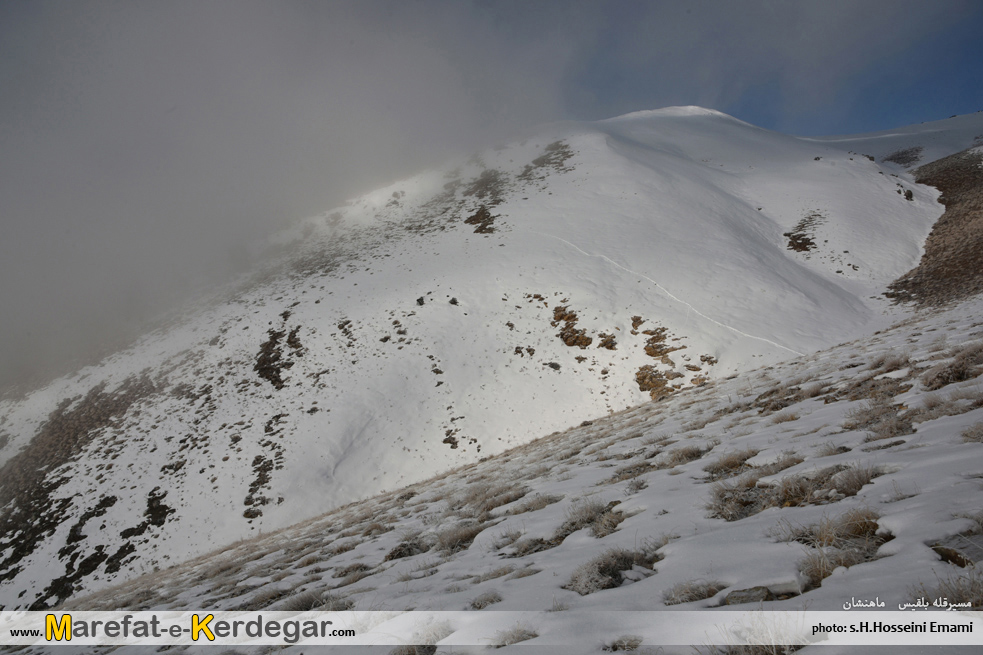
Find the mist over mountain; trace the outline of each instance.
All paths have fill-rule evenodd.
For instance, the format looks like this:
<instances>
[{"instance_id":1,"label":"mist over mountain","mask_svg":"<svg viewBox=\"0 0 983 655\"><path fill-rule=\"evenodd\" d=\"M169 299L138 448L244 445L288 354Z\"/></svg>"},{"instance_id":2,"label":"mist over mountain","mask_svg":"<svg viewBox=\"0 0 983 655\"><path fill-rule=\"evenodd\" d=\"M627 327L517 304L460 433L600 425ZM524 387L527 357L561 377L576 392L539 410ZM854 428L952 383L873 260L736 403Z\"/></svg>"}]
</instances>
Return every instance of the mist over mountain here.
<instances>
[{"instance_id":1,"label":"mist over mountain","mask_svg":"<svg viewBox=\"0 0 983 655\"><path fill-rule=\"evenodd\" d=\"M241 539L312 518L324 511L494 456L556 431L791 360L883 330L909 314L885 294L892 283L919 266L934 224L955 220L954 204L940 222L939 190L918 183L906 168L961 152L972 161L983 135L982 113L881 134L821 139L785 136L701 107L671 107L594 122L568 123L385 186L278 232L267 248L273 258L118 352L32 392L0 401L0 499L2 503L0 586L4 606L43 608Z\"/></svg>"},{"instance_id":2,"label":"mist over mountain","mask_svg":"<svg viewBox=\"0 0 983 655\"><path fill-rule=\"evenodd\" d=\"M0 7L0 226L0 335L0 385L34 386L112 353L189 299L255 264L271 231L458 155L516 140L548 121L601 119L646 107L700 104L768 128L795 134L852 133L979 110L979 6L963 0L939 2L790 3L618 2L386 2L279 3L9 2Z\"/></svg>"}]
</instances>

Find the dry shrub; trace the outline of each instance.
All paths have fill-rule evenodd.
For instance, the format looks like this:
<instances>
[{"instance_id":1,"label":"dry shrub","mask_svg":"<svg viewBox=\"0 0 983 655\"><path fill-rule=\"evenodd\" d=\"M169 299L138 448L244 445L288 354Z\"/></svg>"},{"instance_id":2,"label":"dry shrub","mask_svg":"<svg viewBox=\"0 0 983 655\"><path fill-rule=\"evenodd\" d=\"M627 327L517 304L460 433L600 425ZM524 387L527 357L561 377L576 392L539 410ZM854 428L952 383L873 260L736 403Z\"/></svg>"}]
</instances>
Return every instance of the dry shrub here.
<instances>
[{"instance_id":1,"label":"dry shrub","mask_svg":"<svg viewBox=\"0 0 983 655\"><path fill-rule=\"evenodd\" d=\"M675 442L672 434L660 434L649 436L642 440L642 444L646 446L666 446Z\"/></svg>"},{"instance_id":2,"label":"dry shrub","mask_svg":"<svg viewBox=\"0 0 983 655\"><path fill-rule=\"evenodd\" d=\"M674 449L663 454L654 467L657 469L667 469L699 459L719 444L719 441L713 440L704 446L690 445Z\"/></svg>"},{"instance_id":3,"label":"dry shrub","mask_svg":"<svg viewBox=\"0 0 983 655\"><path fill-rule=\"evenodd\" d=\"M344 577L337 585L339 588L353 584L372 574L368 571L356 571Z\"/></svg>"},{"instance_id":4,"label":"dry shrub","mask_svg":"<svg viewBox=\"0 0 983 655\"><path fill-rule=\"evenodd\" d=\"M846 413L846 420L843 424L844 429L855 430L871 429L879 423L897 414L896 409L888 402L873 400L868 400L861 403L857 407L853 408Z\"/></svg>"},{"instance_id":5,"label":"dry shrub","mask_svg":"<svg viewBox=\"0 0 983 655\"><path fill-rule=\"evenodd\" d=\"M516 541L510 554L506 556L510 557L517 558L552 548L560 544L557 542L555 543L551 540L548 541L538 537L533 537Z\"/></svg>"},{"instance_id":6,"label":"dry shrub","mask_svg":"<svg viewBox=\"0 0 983 655\"><path fill-rule=\"evenodd\" d=\"M335 544L330 551L331 555L335 556L352 550L358 546L358 542L353 540Z\"/></svg>"},{"instance_id":7,"label":"dry shrub","mask_svg":"<svg viewBox=\"0 0 983 655\"><path fill-rule=\"evenodd\" d=\"M769 500L774 504L771 506L786 507L801 506L807 504L811 500L816 489L813 481L800 476L785 476L778 483L770 488L771 494Z\"/></svg>"},{"instance_id":8,"label":"dry shrub","mask_svg":"<svg viewBox=\"0 0 983 655\"><path fill-rule=\"evenodd\" d=\"M980 374L981 370L979 365L983 362L983 342L975 342L966 345L950 353L951 361L933 367L923 374L921 380L926 389L935 390L950 384L974 378Z\"/></svg>"},{"instance_id":9,"label":"dry shrub","mask_svg":"<svg viewBox=\"0 0 983 655\"><path fill-rule=\"evenodd\" d=\"M978 385L971 387L964 387L953 390L949 395L949 399L953 401L966 400L971 401L971 407L976 408L983 406L983 389Z\"/></svg>"},{"instance_id":10,"label":"dry shrub","mask_svg":"<svg viewBox=\"0 0 983 655\"><path fill-rule=\"evenodd\" d=\"M409 557L426 552L430 549L431 545L418 534L408 534L402 542L398 544L384 557L384 561L389 561L402 558Z\"/></svg>"},{"instance_id":11,"label":"dry shrub","mask_svg":"<svg viewBox=\"0 0 983 655\"><path fill-rule=\"evenodd\" d=\"M505 514L514 515L539 510L551 504L558 502L563 499L563 495L539 494L537 493L531 498L508 510Z\"/></svg>"},{"instance_id":12,"label":"dry shrub","mask_svg":"<svg viewBox=\"0 0 983 655\"><path fill-rule=\"evenodd\" d=\"M869 561L872 554L865 549L851 549L847 550L831 549L820 549L809 553L799 564L799 569L806 577L808 581L808 588L814 588L820 586L822 580L832 574L833 570L841 566L848 568L857 564Z\"/></svg>"},{"instance_id":13,"label":"dry shrub","mask_svg":"<svg viewBox=\"0 0 983 655\"><path fill-rule=\"evenodd\" d=\"M513 527L501 533L497 539L493 542L492 547L493 550L499 550L514 543L520 539L523 533L518 529Z\"/></svg>"},{"instance_id":14,"label":"dry shrub","mask_svg":"<svg viewBox=\"0 0 983 655\"><path fill-rule=\"evenodd\" d=\"M803 458L796 455L795 451L787 450L780 453L778 458L773 462L757 468L758 477L764 477L777 474L777 473L803 462Z\"/></svg>"},{"instance_id":15,"label":"dry shrub","mask_svg":"<svg viewBox=\"0 0 983 655\"><path fill-rule=\"evenodd\" d=\"M910 366L910 354L905 351L898 353L891 351L885 351L877 356L870 364L870 369L875 370L881 373L893 372Z\"/></svg>"},{"instance_id":16,"label":"dry shrub","mask_svg":"<svg viewBox=\"0 0 983 655\"><path fill-rule=\"evenodd\" d=\"M950 604L956 604L969 603L972 610L983 610L983 569L974 567L958 574L951 573L944 579L938 577L936 586L930 589L922 585L914 589L908 589L914 600L921 598L947 598Z\"/></svg>"},{"instance_id":17,"label":"dry shrub","mask_svg":"<svg viewBox=\"0 0 983 655\"><path fill-rule=\"evenodd\" d=\"M394 526L390 524L388 525L377 522L372 522L365 527L361 532L361 536L368 537L374 537L394 529Z\"/></svg>"},{"instance_id":18,"label":"dry shrub","mask_svg":"<svg viewBox=\"0 0 983 655\"><path fill-rule=\"evenodd\" d=\"M515 572L509 579L518 579L531 576L541 572L541 569L538 569L530 567L526 567Z\"/></svg>"},{"instance_id":19,"label":"dry shrub","mask_svg":"<svg viewBox=\"0 0 983 655\"><path fill-rule=\"evenodd\" d=\"M983 443L983 421L974 424L963 431L961 435L964 442L968 442Z\"/></svg>"},{"instance_id":20,"label":"dry shrub","mask_svg":"<svg viewBox=\"0 0 983 655\"><path fill-rule=\"evenodd\" d=\"M551 539L551 543L557 545L575 531L586 528L590 528L591 534L597 538L601 538L614 532L618 524L626 518L622 513L613 509L621 501L613 501L607 504L593 497L588 497L575 500L566 510L564 523L558 528Z\"/></svg>"},{"instance_id":21,"label":"dry shrub","mask_svg":"<svg viewBox=\"0 0 983 655\"><path fill-rule=\"evenodd\" d=\"M858 539L868 540L874 538L878 527L877 520L880 514L868 508L854 508L835 518L824 516L818 523L805 526L794 526L787 520L781 521L772 534L785 542L795 541L805 545L818 548L831 547L841 548Z\"/></svg>"},{"instance_id":22,"label":"dry shrub","mask_svg":"<svg viewBox=\"0 0 983 655\"><path fill-rule=\"evenodd\" d=\"M468 548L474 540L477 535L484 530L484 526L479 523L462 523L443 530L436 535L436 544L439 549L449 554L455 553Z\"/></svg>"},{"instance_id":23,"label":"dry shrub","mask_svg":"<svg viewBox=\"0 0 983 655\"><path fill-rule=\"evenodd\" d=\"M499 648L508 646L538 637L538 633L531 628L520 624L510 629L497 632L494 639L490 645L493 648Z\"/></svg>"},{"instance_id":24,"label":"dry shrub","mask_svg":"<svg viewBox=\"0 0 983 655\"><path fill-rule=\"evenodd\" d=\"M274 587L266 589L261 589L249 600L235 608L237 611L254 611L267 608L272 604L289 594L289 590Z\"/></svg>"},{"instance_id":25,"label":"dry shrub","mask_svg":"<svg viewBox=\"0 0 983 655\"><path fill-rule=\"evenodd\" d=\"M469 601L468 605L469 609L476 610L480 610L486 607L499 602L503 600L502 596L496 591L488 591Z\"/></svg>"},{"instance_id":26,"label":"dry shrub","mask_svg":"<svg viewBox=\"0 0 983 655\"><path fill-rule=\"evenodd\" d=\"M756 471L751 471L740 476L733 483L715 482L711 488L710 499L706 506L710 518L722 518L727 521L735 521L757 513L766 507L761 501L767 496L764 491L756 488L756 484L761 475Z\"/></svg>"},{"instance_id":27,"label":"dry shrub","mask_svg":"<svg viewBox=\"0 0 983 655\"><path fill-rule=\"evenodd\" d=\"M363 563L357 562L343 568L337 570L333 575L334 578L341 578L355 573L364 572L370 570L370 567Z\"/></svg>"},{"instance_id":28,"label":"dry shrub","mask_svg":"<svg viewBox=\"0 0 983 655\"><path fill-rule=\"evenodd\" d=\"M768 507L781 505L772 489L764 488L759 489L756 485L761 478L772 475L798 464L804 461L793 452L785 451L772 463L746 471L730 484L718 481L712 486L710 503L706 504L710 517L722 518L728 521L735 521L757 513ZM795 486L790 481L783 485L786 497L791 497Z\"/></svg>"},{"instance_id":29,"label":"dry shrub","mask_svg":"<svg viewBox=\"0 0 983 655\"><path fill-rule=\"evenodd\" d=\"M868 508L855 508L835 518L825 517L817 524L793 527L787 522L780 524L778 531L783 541L796 541L814 549L799 563L799 569L807 578L810 587L816 587L838 567L848 567L875 559L877 549L891 537L877 536L879 514Z\"/></svg>"},{"instance_id":30,"label":"dry shrub","mask_svg":"<svg viewBox=\"0 0 983 655\"><path fill-rule=\"evenodd\" d=\"M516 501L528 493L528 488L509 484L492 485L487 483L476 483L467 487L464 493L455 495L448 503L450 510L458 511L461 515L485 520L489 512L497 507Z\"/></svg>"},{"instance_id":31,"label":"dry shrub","mask_svg":"<svg viewBox=\"0 0 983 655\"><path fill-rule=\"evenodd\" d=\"M711 480L715 480L732 476L746 468L745 462L756 455L759 451L750 447L748 447L743 450L723 454L702 469L709 474Z\"/></svg>"},{"instance_id":32,"label":"dry shrub","mask_svg":"<svg viewBox=\"0 0 983 655\"><path fill-rule=\"evenodd\" d=\"M277 611L296 612L304 612L319 609L323 603L321 595L313 591L307 591L291 596L277 604L275 608L271 608Z\"/></svg>"},{"instance_id":33,"label":"dry shrub","mask_svg":"<svg viewBox=\"0 0 983 655\"><path fill-rule=\"evenodd\" d=\"M816 453L817 457L823 457L832 456L849 452L851 449L845 446L837 446L831 442L827 442L818 447Z\"/></svg>"},{"instance_id":34,"label":"dry shrub","mask_svg":"<svg viewBox=\"0 0 983 655\"><path fill-rule=\"evenodd\" d=\"M710 518L721 518L727 521L740 520L771 507L788 507L827 502L856 494L862 486L880 474L876 468L858 465L852 467L836 466L801 475L786 476L771 486L760 487L756 484L762 476L760 470L751 471L740 476L731 484L717 482L712 487L710 500L706 505Z\"/></svg>"},{"instance_id":35,"label":"dry shrub","mask_svg":"<svg viewBox=\"0 0 983 655\"><path fill-rule=\"evenodd\" d=\"M656 466L649 463L645 461L617 468L611 478L605 482L612 484L622 481L636 478L643 474L656 469Z\"/></svg>"},{"instance_id":36,"label":"dry shrub","mask_svg":"<svg viewBox=\"0 0 983 655\"><path fill-rule=\"evenodd\" d=\"M915 431L911 418L912 417L895 414L878 423L873 430L869 431L864 441L869 442L890 439L911 434Z\"/></svg>"},{"instance_id":37,"label":"dry shrub","mask_svg":"<svg viewBox=\"0 0 983 655\"><path fill-rule=\"evenodd\" d=\"M772 420L773 423L777 424L796 421L800 418L799 414L786 410L773 415Z\"/></svg>"},{"instance_id":38,"label":"dry shrub","mask_svg":"<svg viewBox=\"0 0 983 655\"><path fill-rule=\"evenodd\" d=\"M797 395L803 399L809 399L817 397L822 394L823 389L826 387L822 382L817 382L800 388L800 389Z\"/></svg>"},{"instance_id":39,"label":"dry shrub","mask_svg":"<svg viewBox=\"0 0 983 655\"><path fill-rule=\"evenodd\" d=\"M489 572L477 576L471 581L475 584L477 584L493 579L507 575L511 573L515 570L513 566L509 565L500 567Z\"/></svg>"},{"instance_id":40,"label":"dry shrub","mask_svg":"<svg viewBox=\"0 0 983 655\"><path fill-rule=\"evenodd\" d=\"M923 409L914 412L913 421L923 422L947 416L962 414L977 408L983 405L983 395L978 388L974 389L964 389L953 390L947 397L943 397L937 393L927 393L922 398ZM969 403L960 403L969 399Z\"/></svg>"},{"instance_id":41,"label":"dry shrub","mask_svg":"<svg viewBox=\"0 0 983 655\"><path fill-rule=\"evenodd\" d=\"M853 496L857 494L863 486L870 483L879 473L875 468L869 465L865 466L859 464L840 472L831 477L827 486L846 496Z\"/></svg>"},{"instance_id":42,"label":"dry shrub","mask_svg":"<svg viewBox=\"0 0 983 655\"><path fill-rule=\"evenodd\" d=\"M666 605L673 605L703 600L714 596L728 586L726 584L718 581L696 580L692 580L682 582L672 587L663 594L663 600Z\"/></svg>"},{"instance_id":43,"label":"dry shrub","mask_svg":"<svg viewBox=\"0 0 983 655\"><path fill-rule=\"evenodd\" d=\"M649 554L641 551L631 551L621 548L612 548L577 568L564 588L574 591L583 596L605 589L621 586L623 579L622 572L631 570L636 565L651 569L652 565L657 559L654 553Z\"/></svg>"},{"instance_id":44,"label":"dry shrub","mask_svg":"<svg viewBox=\"0 0 983 655\"><path fill-rule=\"evenodd\" d=\"M412 637L415 643L431 646L444 639L454 632L449 622L442 620L430 620L420 627Z\"/></svg>"},{"instance_id":45,"label":"dry shrub","mask_svg":"<svg viewBox=\"0 0 983 655\"><path fill-rule=\"evenodd\" d=\"M636 651L643 642L643 638L635 635L622 635L609 644L603 646L601 650L605 652L625 652Z\"/></svg>"},{"instance_id":46,"label":"dry shrub","mask_svg":"<svg viewBox=\"0 0 983 655\"><path fill-rule=\"evenodd\" d=\"M914 430L910 416L900 416L897 408L887 400L881 399L865 401L846 414L847 420L843 425L844 429L857 430L865 429L869 432L865 439L867 442L897 437L912 434Z\"/></svg>"}]
</instances>

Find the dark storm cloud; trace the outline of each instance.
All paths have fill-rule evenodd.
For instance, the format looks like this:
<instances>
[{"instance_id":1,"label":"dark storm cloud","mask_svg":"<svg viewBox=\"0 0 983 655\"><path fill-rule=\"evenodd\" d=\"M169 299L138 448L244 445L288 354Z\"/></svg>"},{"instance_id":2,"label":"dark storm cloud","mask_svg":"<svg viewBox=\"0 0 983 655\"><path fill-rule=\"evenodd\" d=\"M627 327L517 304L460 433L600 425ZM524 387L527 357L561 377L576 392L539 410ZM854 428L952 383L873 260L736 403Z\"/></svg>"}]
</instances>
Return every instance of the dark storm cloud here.
<instances>
[{"instance_id":1,"label":"dark storm cloud","mask_svg":"<svg viewBox=\"0 0 983 655\"><path fill-rule=\"evenodd\" d=\"M671 104L701 104L785 127L849 112L857 93L850 81L960 21L966 2L861 2L506 2L405 0L398 2L5 2L0 12L0 383L134 333L148 318L245 261L251 244L285 221L323 211L360 192L546 120L598 117Z\"/></svg>"}]
</instances>

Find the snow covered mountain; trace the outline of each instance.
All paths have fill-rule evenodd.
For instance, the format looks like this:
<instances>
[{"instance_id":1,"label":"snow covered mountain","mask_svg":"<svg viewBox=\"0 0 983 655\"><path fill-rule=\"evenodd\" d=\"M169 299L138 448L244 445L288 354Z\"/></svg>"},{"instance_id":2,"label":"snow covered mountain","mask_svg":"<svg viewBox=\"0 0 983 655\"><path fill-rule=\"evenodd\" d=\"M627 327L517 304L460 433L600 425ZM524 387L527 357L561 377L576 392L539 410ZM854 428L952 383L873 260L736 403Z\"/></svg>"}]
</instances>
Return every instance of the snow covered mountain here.
<instances>
[{"instance_id":1,"label":"snow covered mountain","mask_svg":"<svg viewBox=\"0 0 983 655\"><path fill-rule=\"evenodd\" d=\"M882 296L888 284L917 265L925 239L941 212L936 189L916 184L905 169L919 144L920 163L978 145L983 123L979 114L896 131L892 136L804 139L762 130L715 111L690 107L641 112L601 122L555 126L531 138L380 189L277 235L277 263L117 355L24 396L0 400L0 606L40 608L375 494L404 486L611 412L819 350L885 328L906 314Z\"/></svg>"},{"instance_id":2,"label":"snow covered mountain","mask_svg":"<svg viewBox=\"0 0 983 655\"><path fill-rule=\"evenodd\" d=\"M983 296L945 310L922 312L876 334L804 357L751 371L609 415L421 483L336 510L278 532L223 547L205 557L67 603L63 610L199 610L328 611L343 626L357 628L356 643L365 654L482 653L490 646L517 645L501 652L598 655L613 651L687 654L697 645L702 652L781 653L821 640L804 652L844 654L860 652L850 634L816 634L745 622L743 633L760 646L718 651L708 648L727 633L693 630L693 610L725 621L747 609L791 611L860 620L843 611L875 600L894 616L862 617L915 623L954 616L933 603L983 607L983 517L979 497L983 465ZM892 653L967 653L941 635L904 635L910 646L894 643ZM954 613L979 630L980 611ZM288 653L310 652L310 646L283 644ZM263 653L263 647L239 647L235 653Z\"/></svg>"}]
</instances>

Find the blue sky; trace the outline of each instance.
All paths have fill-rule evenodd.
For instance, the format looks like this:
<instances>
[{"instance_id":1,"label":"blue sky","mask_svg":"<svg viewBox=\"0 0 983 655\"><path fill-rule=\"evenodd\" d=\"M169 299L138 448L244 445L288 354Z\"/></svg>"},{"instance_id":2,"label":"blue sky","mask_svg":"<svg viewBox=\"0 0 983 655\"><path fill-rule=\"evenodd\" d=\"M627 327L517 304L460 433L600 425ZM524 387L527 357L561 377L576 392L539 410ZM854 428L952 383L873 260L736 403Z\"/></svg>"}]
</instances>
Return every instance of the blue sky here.
<instances>
[{"instance_id":1,"label":"blue sky","mask_svg":"<svg viewBox=\"0 0 983 655\"><path fill-rule=\"evenodd\" d=\"M565 111L576 117L593 118L667 104L697 104L715 108L762 127L802 135L842 134L877 130L983 110L983 2L695 2L673 4L652 2L610 2L592 44L582 50L564 85Z\"/></svg>"},{"instance_id":2,"label":"blue sky","mask_svg":"<svg viewBox=\"0 0 983 655\"><path fill-rule=\"evenodd\" d=\"M695 104L718 109L763 127L806 136L871 131L983 110L983 4L977 0L740 0L565 0L384 0L284 1L8 0L0 4L0 251L0 372L29 372L45 360L58 361L138 331L147 319L240 266L255 243L284 222L325 210L373 187L556 120L595 119L670 105Z\"/></svg>"}]
</instances>

